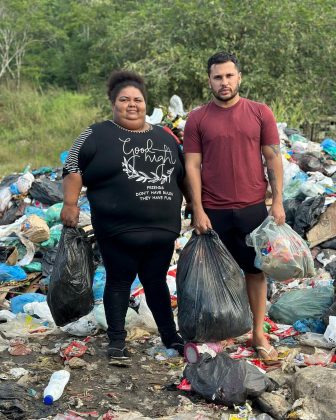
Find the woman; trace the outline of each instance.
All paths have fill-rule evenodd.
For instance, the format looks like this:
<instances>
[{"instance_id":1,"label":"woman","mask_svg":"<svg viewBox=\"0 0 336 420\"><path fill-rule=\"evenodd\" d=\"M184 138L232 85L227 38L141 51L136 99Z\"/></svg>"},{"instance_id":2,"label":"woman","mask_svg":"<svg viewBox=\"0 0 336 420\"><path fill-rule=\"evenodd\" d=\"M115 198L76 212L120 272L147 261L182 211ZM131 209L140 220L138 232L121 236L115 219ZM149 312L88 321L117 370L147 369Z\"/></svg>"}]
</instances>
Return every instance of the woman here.
<instances>
[{"instance_id":1,"label":"woman","mask_svg":"<svg viewBox=\"0 0 336 420\"><path fill-rule=\"evenodd\" d=\"M174 248L174 242L180 232L182 195L181 191L184 175L183 157L174 138L161 127L152 126L145 121L146 111L146 92L143 79L135 73L124 71L113 72L108 83L108 96L112 104L113 119L94 124L85 130L76 140L70 150L64 168L64 203L61 215L63 224L67 226L76 226L78 222L79 210L77 203L82 186L87 186L87 196L90 203L92 222L103 259L107 274L104 296L104 304L108 328L107 332L109 340L108 356L113 359L129 359L129 353L125 346L126 333L125 328L125 318L129 303L131 285L137 274L144 288L147 303L154 317L163 343L166 347L177 349L183 355L183 341L176 331L170 301L170 294L166 282L166 275Z\"/></svg>"}]
</instances>

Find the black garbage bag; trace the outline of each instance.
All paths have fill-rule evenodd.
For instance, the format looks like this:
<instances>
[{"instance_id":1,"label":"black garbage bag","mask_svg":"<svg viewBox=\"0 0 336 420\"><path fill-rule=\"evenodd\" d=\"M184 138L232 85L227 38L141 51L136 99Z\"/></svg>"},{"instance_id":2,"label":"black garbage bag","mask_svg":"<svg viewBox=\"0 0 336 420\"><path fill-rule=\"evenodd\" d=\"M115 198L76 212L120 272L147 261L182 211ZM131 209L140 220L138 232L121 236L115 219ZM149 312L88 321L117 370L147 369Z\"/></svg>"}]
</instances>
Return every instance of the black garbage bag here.
<instances>
[{"instance_id":1,"label":"black garbage bag","mask_svg":"<svg viewBox=\"0 0 336 420\"><path fill-rule=\"evenodd\" d=\"M315 156L311 153L306 153L308 154L302 154L298 161L298 165L302 171L307 172L313 172L317 171L322 172L323 170L323 159L319 158Z\"/></svg>"},{"instance_id":2,"label":"black garbage bag","mask_svg":"<svg viewBox=\"0 0 336 420\"><path fill-rule=\"evenodd\" d=\"M13 223L24 214L24 211L27 205L23 200L17 201L15 200L10 208L6 209L2 217L0 217L0 225L8 225Z\"/></svg>"},{"instance_id":3,"label":"black garbage bag","mask_svg":"<svg viewBox=\"0 0 336 420\"><path fill-rule=\"evenodd\" d=\"M43 277L47 277L51 275L54 266L57 253L58 245L56 247L48 249L43 250L43 256L41 261L42 269L42 275Z\"/></svg>"},{"instance_id":4,"label":"black garbage bag","mask_svg":"<svg viewBox=\"0 0 336 420\"><path fill-rule=\"evenodd\" d=\"M47 297L47 301L52 315L56 325L63 326L78 319L87 314L92 310L94 303L92 287L94 272L93 257L90 233L85 233L83 229L76 228L64 227L62 233L53 269L51 274Z\"/></svg>"},{"instance_id":5,"label":"black garbage bag","mask_svg":"<svg viewBox=\"0 0 336 420\"><path fill-rule=\"evenodd\" d=\"M177 285L178 317L179 330L183 338L189 341L204 342L214 342L242 335L251 329L251 317L245 282L242 272L232 256L214 231L210 230L207 234L199 235L193 234L181 253L178 263L176 281Z\"/></svg>"},{"instance_id":6,"label":"black garbage bag","mask_svg":"<svg viewBox=\"0 0 336 420\"><path fill-rule=\"evenodd\" d=\"M323 209L325 201L325 196L318 196L307 199L301 203L296 212L294 224L292 228L302 237L304 237L306 232L315 225L318 221Z\"/></svg>"},{"instance_id":7,"label":"black garbage bag","mask_svg":"<svg viewBox=\"0 0 336 420\"><path fill-rule=\"evenodd\" d=\"M185 378L190 382L192 390L199 394L209 401L228 406L245 403L248 398L260 396L264 391L270 391L275 389L276 384L269 379L266 375L260 372L256 366L248 363L244 359L237 360L233 359L225 352L217 354L214 358L207 353L203 353L197 363L187 365L184 371Z\"/></svg>"},{"instance_id":8,"label":"black garbage bag","mask_svg":"<svg viewBox=\"0 0 336 420\"><path fill-rule=\"evenodd\" d=\"M325 270L329 272L332 279L336 279L336 259L333 260L325 266Z\"/></svg>"},{"instance_id":9,"label":"black garbage bag","mask_svg":"<svg viewBox=\"0 0 336 420\"><path fill-rule=\"evenodd\" d=\"M30 196L35 199L44 204L51 205L58 203L63 201L62 181L52 181L46 178L41 180L36 180L32 185L29 191Z\"/></svg>"},{"instance_id":10,"label":"black garbage bag","mask_svg":"<svg viewBox=\"0 0 336 420\"><path fill-rule=\"evenodd\" d=\"M321 248L328 249L336 249L336 237L319 244L319 245Z\"/></svg>"},{"instance_id":11,"label":"black garbage bag","mask_svg":"<svg viewBox=\"0 0 336 420\"><path fill-rule=\"evenodd\" d=\"M18 179L22 174L12 174L7 176L6 176L1 180L0 184L0 188L7 187L8 187L13 183L17 181Z\"/></svg>"},{"instance_id":12,"label":"black garbage bag","mask_svg":"<svg viewBox=\"0 0 336 420\"><path fill-rule=\"evenodd\" d=\"M286 216L286 222L289 226L293 227L295 219L296 214L299 206L300 206L302 202L303 201L296 198L292 198L294 199L288 199L283 202L283 204Z\"/></svg>"}]
</instances>

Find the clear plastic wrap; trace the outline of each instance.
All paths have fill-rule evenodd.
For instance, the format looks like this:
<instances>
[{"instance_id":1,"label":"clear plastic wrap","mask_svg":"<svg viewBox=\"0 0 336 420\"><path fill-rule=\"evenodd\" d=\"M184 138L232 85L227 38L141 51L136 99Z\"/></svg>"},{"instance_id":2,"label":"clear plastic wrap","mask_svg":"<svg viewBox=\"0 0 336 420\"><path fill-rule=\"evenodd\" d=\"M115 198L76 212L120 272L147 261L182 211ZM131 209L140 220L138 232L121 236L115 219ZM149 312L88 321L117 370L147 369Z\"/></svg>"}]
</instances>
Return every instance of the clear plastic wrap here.
<instances>
[{"instance_id":1,"label":"clear plastic wrap","mask_svg":"<svg viewBox=\"0 0 336 420\"><path fill-rule=\"evenodd\" d=\"M282 281L294 278L300 278L313 277L315 274L314 262L309 249L305 241L287 224L279 225L276 224L273 217L269 215L265 221L248 236L246 240L247 244L254 247L256 253L255 266L271 277L275 280Z\"/></svg>"}]
</instances>

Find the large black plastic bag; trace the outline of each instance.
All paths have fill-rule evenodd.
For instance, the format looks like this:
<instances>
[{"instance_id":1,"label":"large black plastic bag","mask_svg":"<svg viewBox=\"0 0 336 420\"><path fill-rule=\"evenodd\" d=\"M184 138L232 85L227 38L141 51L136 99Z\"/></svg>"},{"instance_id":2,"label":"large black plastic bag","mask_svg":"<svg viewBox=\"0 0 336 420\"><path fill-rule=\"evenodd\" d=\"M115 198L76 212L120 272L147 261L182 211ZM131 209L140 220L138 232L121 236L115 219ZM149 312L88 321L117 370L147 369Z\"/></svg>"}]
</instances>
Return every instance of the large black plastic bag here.
<instances>
[{"instance_id":1,"label":"large black plastic bag","mask_svg":"<svg viewBox=\"0 0 336 420\"><path fill-rule=\"evenodd\" d=\"M245 281L242 272L232 256L214 231L210 230L207 234L199 235L193 234L181 253L177 268L177 278L178 321L180 333L185 340L200 342L214 342L242 335L251 329L251 316L246 289Z\"/></svg>"},{"instance_id":2,"label":"large black plastic bag","mask_svg":"<svg viewBox=\"0 0 336 420\"><path fill-rule=\"evenodd\" d=\"M44 204L51 205L58 203L63 201L63 196L62 181L52 181L48 179L42 179L34 181L29 191L30 196L36 200Z\"/></svg>"},{"instance_id":3,"label":"large black plastic bag","mask_svg":"<svg viewBox=\"0 0 336 420\"><path fill-rule=\"evenodd\" d=\"M265 391L270 391L275 388L275 384L264 374L259 371L257 367L249 363L242 359L238 360L231 359L227 353L223 352L218 354L214 358L206 353L202 354L200 359L197 363L187 365L184 371L184 376L191 383L192 390L203 396L206 400L221 404L228 406L245 403L248 397L256 397L260 395Z\"/></svg>"},{"instance_id":4,"label":"large black plastic bag","mask_svg":"<svg viewBox=\"0 0 336 420\"><path fill-rule=\"evenodd\" d=\"M50 280L47 299L48 304L56 325L63 326L87 314L92 310L94 303L92 289L92 285L94 273L93 255L91 241L89 234L80 229L76 228L64 227L61 236L53 269Z\"/></svg>"}]
</instances>

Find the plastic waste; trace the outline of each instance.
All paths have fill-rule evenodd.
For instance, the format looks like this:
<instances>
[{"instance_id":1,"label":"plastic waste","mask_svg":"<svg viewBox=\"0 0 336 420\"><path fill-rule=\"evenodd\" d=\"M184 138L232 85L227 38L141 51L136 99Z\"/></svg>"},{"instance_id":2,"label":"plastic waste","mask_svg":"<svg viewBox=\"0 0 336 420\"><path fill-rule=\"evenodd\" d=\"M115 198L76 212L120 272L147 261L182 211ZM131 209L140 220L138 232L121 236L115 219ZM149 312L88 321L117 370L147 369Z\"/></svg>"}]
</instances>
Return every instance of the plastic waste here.
<instances>
[{"instance_id":1,"label":"plastic waste","mask_svg":"<svg viewBox=\"0 0 336 420\"><path fill-rule=\"evenodd\" d=\"M298 141L307 143L308 141L309 140L300 134L298 133L292 133L294 134L289 135L289 139L291 142L293 144Z\"/></svg>"},{"instance_id":2,"label":"plastic waste","mask_svg":"<svg viewBox=\"0 0 336 420\"><path fill-rule=\"evenodd\" d=\"M297 331L301 333L310 332L319 333L323 334L324 333L326 328L322 320L318 319L304 319L296 321L293 325L293 326Z\"/></svg>"},{"instance_id":3,"label":"plastic waste","mask_svg":"<svg viewBox=\"0 0 336 420\"><path fill-rule=\"evenodd\" d=\"M49 405L53 404L57 400L62 396L64 389L68 382L70 378L70 373L65 370L60 370L53 373L50 378L49 382L47 386L44 390L43 396L43 400L44 404Z\"/></svg>"},{"instance_id":4,"label":"plastic waste","mask_svg":"<svg viewBox=\"0 0 336 420\"><path fill-rule=\"evenodd\" d=\"M24 307L27 303L36 302L45 302L46 300L46 296L42 294L38 293L24 293L24 294L16 296L11 299L10 298L10 303L11 311L15 314L24 312Z\"/></svg>"},{"instance_id":5,"label":"plastic waste","mask_svg":"<svg viewBox=\"0 0 336 420\"><path fill-rule=\"evenodd\" d=\"M231 359L227 352L220 353L214 358L206 353L202 354L199 361L193 364L188 364L184 371L184 376L191 384L193 390L204 397L207 400L212 402L231 406L235 404L243 404L250 397L256 397L265 391L273 390L274 386L270 379L255 366L242 359L238 360Z\"/></svg>"},{"instance_id":6,"label":"plastic waste","mask_svg":"<svg viewBox=\"0 0 336 420\"><path fill-rule=\"evenodd\" d=\"M336 141L330 138L326 138L321 142L321 146L325 152L331 156L335 161L336 159Z\"/></svg>"},{"instance_id":7,"label":"plastic waste","mask_svg":"<svg viewBox=\"0 0 336 420\"><path fill-rule=\"evenodd\" d=\"M45 212L45 219L49 226L51 226L57 223L59 224L60 222L60 215L63 205L62 201L61 203L57 203L49 207Z\"/></svg>"},{"instance_id":8,"label":"plastic waste","mask_svg":"<svg viewBox=\"0 0 336 420\"><path fill-rule=\"evenodd\" d=\"M284 209L286 214L286 222L289 226L293 227L294 224L297 211L302 201L296 198L292 198L294 199L288 199L283 202Z\"/></svg>"},{"instance_id":9,"label":"plastic waste","mask_svg":"<svg viewBox=\"0 0 336 420\"><path fill-rule=\"evenodd\" d=\"M329 324L324 334L324 338L330 343L334 345L336 345L336 316L330 316L329 319Z\"/></svg>"},{"instance_id":10,"label":"plastic waste","mask_svg":"<svg viewBox=\"0 0 336 420\"><path fill-rule=\"evenodd\" d=\"M178 307L178 319L179 329L182 337L188 341L203 342L217 342L230 337L238 337L251 329L251 317L246 290L245 280L239 267L216 233L211 229L206 234L198 235L194 233L182 251L178 262L176 279Z\"/></svg>"},{"instance_id":11,"label":"plastic waste","mask_svg":"<svg viewBox=\"0 0 336 420\"><path fill-rule=\"evenodd\" d=\"M284 175L283 180L284 189L286 189L289 184L294 177L300 172L300 169L298 165L292 162L290 162L285 158L282 156L283 167L283 171Z\"/></svg>"},{"instance_id":12,"label":"plastic waste","mask_svg":"<svg viewBox=\"0 0 336 420\"><path fill-rule=\"evenodd\" d=\"M95 302L100 301L103 299L104 290L105 288L106 278L106 274L105 267L103 266L98 266L95 272L93 280L93 285L92 287L94 299Z\"/></svg>"},{"instance_id":13,"label":"plastic waste","mask_svg":"<svg viewBox=\"0 0 336 420\"><path fill-rule=\"evenodd\" d=\"M15 318L15 319L7 321L6 323L0 324L0 330L3 335L7 338L14 337L21 337L44 336L54 332L54 325L50 328L47 322L33 317L25 313L18 313Z\"/></svg>"},{"instance_id":14,"label":"plastic waste","mask_svg":"<svg viewBox=\"0 0 336 420\"><path fill-rule=\"evenodd\" d=\"M163 112L161 108L154 108L152 113L150 116L146 115L146 122L147 122L154 125L156 124L160 124L163 118Z\"/></svg>"},{"instance_id":15,"label":"plastic waste","mask_svg":"<svg viewBox=\"0 0 336 420\"><path fill-rule=\"evenodd\" d=\"M325 348L330 349L336 346L332 343L327 341L323 334L320 334L309 332L306 333L298 336L297 339L298 340L300 344L305 345L312 347Z\"/></svg>"},{"instance_id":16,"label":"plastic waste","mask_svg":"<svg viewBox=\"0 0 336 420\"><path fill-rule=\"evenodd\" d=\"M277 302L271 305L269 312L269 316L273 321L285 324L289 324L291 325L295 322L301 319L311 318L312 319L321 319L324 313L331 305L333 301L334 288L329 286L307 289L290 290L282 295Z\"/></svg>"},{"instance_id":17,"label":"plastic waste","mask_svg":"<svg viewBox=\"0 0 336 420\"><path fill-rule=\"evenodd\" d=\"M22 281L27 279L27 275L26 273L21 267L17 266L12 266L8 265L5 263L0 263L0 282L9 282Z\"/></svg>"},{"instance_id":18,"label":"plastic waste","mask_svg":"<svg viewBox=\"0 0 336 420\"><path fill-rule=\"evenodd\" d=\"M293 230L298 233L302 237L304 237L305 233L317 223L322 212L324 207L325 201L325 196L318 196L318 197L306 199L299 205L296 212L293 226Z\"/></svg>"},{"instance_id":19,"label":"plastic waste","mask_svg":"<svg viewBox=\"0 0 336 420\"><path fill-rule=\"evenodd\" d=\"M0 213L4 212L8 207L11 200L12 194L9 187L5 187L0 189Z\"/></svg>"},{"instance_id":20,"label":"plastic waste","mask_svg":"<svg viewBox=\"0 0 336 420\"><path fill-rule=\"evenodd\" d=\"M305 153L307 151L308 147L308 143L307 142L299 141L295 141L293 145L291 150L295 153L298 154Z\"/></svg>"},{"instance_id":21,"label":"plastic waste","mask_svg":"<svg viewBox=\"0 0 336 420\"><path fill-rule=\"evenodd\" d=\"M19 194L26 194L29 190L30 189L33 182L34 182L35 178L33 174L29 172L27 172L18 178L18 180L10 186L11 193L14 195Z\"/></svg>"},{"instance_id":22,"label":"plastic waste","mask_svg":"<svg viewBox=\"0 0 336 420\"><path fill-rule=\"evenodd\" d=\"M247 236L246 241L249 246L253 246L256 253L255 266L275 280L281 281L293 278L300 278L311 277L315 275L315 271L313 259L310 251L304 240L287 224L277 225L272 216L268 216L263 223Z\"/></svg>"},{"instance_id":23,"label":"plastic waste","mask_svg":"<svg viewBox=\"0 0 336 420\"><path fill-rule=\"evenodd\" d=\"M61 330L71 335L78 336L87 336L94 335L98 330L98 324L96 320L95 316L93 312L90 312L89 314L82 317L76 321L73 322L68 324L63 327L61 327Z\"/></svg>"},{"instance_id":24,"label":"plastic waste","mask_svg":"<svg viewBox=\"0 0 336 420\"><path fill-rule=\"evenodd\" d=\"M0 310L0 321L9 321L15 319L15 314L8 310Z\"/></svg>"},{"instance_id":25,"label":"plastic waste","mask_svg":"<svg viewBox=\"0 0 336 420\"><path fill-rule=\"evenodd\" d=\"M38 301L31 302L23 305L23 311L28 314L32 316L36 317L42 320L43 321L47 321L49 324L54 323L49 307L46 301L47 300L45 300L40 302Z\"/></svg>"},{"instance_id":26,"label":"plastic waste","mask_svg":"<svg viewBox=\"0 0 336 420\"><path fill-rule=\"evenodd\" d=\"M195 363L200 360L201 354L206 353L210 354L212 357L216 357L217 353L223 351L223 345L220 343L206 343L202 344L192 343L186 343L184 347L184 356L187 363Z\"/></svg>"},{"instance_id":27,"label":"plastic waste","mask_svg":"<svg viewBox=\"0 0 336 420\"><path fill-rule=\"evenodd\" d=\"M93 254L90 236L92 232L85 233L82 229L74 228L64 227L62 233L61 239L58 247L54 265L51 275L47 299L53 318L57 326L64 326L69 323L75 321L83 316L88 314L93 308L94 303L92 290L92 286L94 271Z\"/></svg>"},{"instance_id":28,"label":"plastic waste","mask_svg":"<svg viewBox=\"0 0 336 420\"><path fill-rule=\"evenodd\" d=\"M186 115L186 112L184 111L182 99L177 95L173 95L170 100L170 102L168 108L169 113L174 117L178 116L176 115L182 116Z\"/></svg>"},{"instance_id":29,"label":"plastic waste","mask_svg":"<svg viewBox=\"0 0 336 420\"><path fill-rule=\"evenodd\" d=\"M53 248L58 245L58 243L60 240L61 235L62 231L63 225L59 224L57 225L55 225L50 228L50 235L49 239L45 241L40 243L39 245L44 248Z\"/></svg>"},{"instance_id":30,"label":"plastic waste","mask_svg":"<svg viewBox=\"0 0 336 420\"><path fill-rule=\"evenodd\" d=\"M12 201L11 201L9 206L5 211L0 219L0 225L9 225L13 223L19 218L24 215L26 204L22 201L24 200L14 200Z\"/></svg>"},{"instance_id":31,"label":"plastic waste","mask_svg":"<svg viewBox=\"0 0 336 420\"><path fill-rule=\"evenodd\" d=\"M314 354L310 355L304 355L304 363L309 366L314 365L326 366L330 363L335 353L335 349L333 349L329 352L327 352L321 349L315 348L315 350Z\"/></svg>"},{"instance_id":32,"label":"plastic waste","mask_svg":"<svg viewBox=\"0 0 336 420\"><path fill-rule=\"evenodd\" d=\"M42 270L42 264L39 262L31 262L31 263L26 265L22 267L27 273L37 272L41 272Z\"/></svg>"},{"instance_id":33,"label":"plastic waste","mask_svg":"<svg viewBox=\"0 0 336 420\"><path fill-rule=\"evenodd\" d=\"M317 171L321 172L323 169L323 164L322 160L311 153L306 153L308 154L301 155L301 156L298 161L298 164L301 170L307 173L308 172L313 172Z\"/></svg>"},{"instance_id":34,"label":"plastic waste","mask_svg":"<svg viewBox=\"0 0 336 420\"><path fill-rule=\"evenodd\" d=\"M60 160L62 164L63 165L64 165L67 158L69 152L67 150L62 152L61 152L59 156Z\"/></svg>"},{"instance_id":35,"label":"plastic waste","mask_svg":"<svg viewBox=\"0 0 336 420\"><path fill-rule=\"evenodd\" d=\"M41 218L45 220L45 211L37 207L33 206L27 206L24 211L24 214L27 216L33 215L34 214Z\"/></svg>"},{"instance_id":36,"label":"plastic waste","mask_svg":"<svg viewBox=\"0 0 336 420\"><path fill-rule=\"evenodd\" d=\"M285 187L283 194L284 201L285 200L300 197L301 194L302 196L301 190L301 186L305 183L308 178L308 175L301 171L295 175Z\"/></svg>"},{"instance_id":37,"label":"plastic waste","mask_svg":"<svg viewBox=\"0 0 336 420\"><path fill-rule=\"evenodd\" d=\"M35 181L29 191L30 196L37 200L41 203L51 205L58 203L63 202L62 182L58 181L52 181L48 179L43 179L35 180Z\"/></svg>"}]
</instances>

